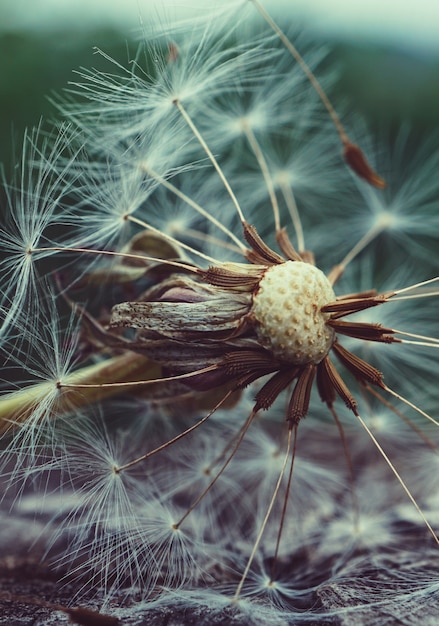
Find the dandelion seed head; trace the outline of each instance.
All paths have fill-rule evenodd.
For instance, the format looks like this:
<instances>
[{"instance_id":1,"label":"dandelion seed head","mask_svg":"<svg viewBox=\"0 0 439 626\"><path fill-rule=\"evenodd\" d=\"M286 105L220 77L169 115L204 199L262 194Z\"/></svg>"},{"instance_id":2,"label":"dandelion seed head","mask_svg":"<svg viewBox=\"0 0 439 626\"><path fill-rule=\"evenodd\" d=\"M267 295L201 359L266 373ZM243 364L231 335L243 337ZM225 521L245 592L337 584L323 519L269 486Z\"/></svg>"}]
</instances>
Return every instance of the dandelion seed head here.
<instances>
[{"instance_id":1,"label":"dandelion seed head","mask_svg":"<svg viewBox=\"0 0 439 626\"><path fill-rule=\"evenodd\" d=\"M261 343L270 349L276 356L293 364L318 363L326 356L334 339L334 332L325 325L330 315L320 312L322 307L335 299L335 295L329 281L320 270L306 263L289 261L268 269L259 284L259 288L254 298L252 312L257 322L257 333Z\"/></svg>"},{"instance_id":2,"label":"dandelion seed head","mask_svg":"<svg viewBox=\"0 0 439 626\"><path fill-rule=\"evenodd\" d=\"M72 161L70 160L59 169L56 164L60 158L66 142L72 135L67 126L61 126L55 138L45 137L40 127L26 133L23 142L20 168L14 172L14 182L10 185L4 184L7 202L4 218L0 232L0 265L2 277L1 305L5 313L1 321L0 336L6 334L10 326L14 327L15 320L19 319L24 309L36 310L42 296L38 286L39 278L38 261L53 256L55 251L41 249L42 245L47 244L51 227L64 222L66 209L63 200L71 185L67 172Z\"/></svg>"},{"instance_id":3,"label":"dandelion seed head","mask_svg":"<svg viewBox=\"0 0 439 626\"><path fill-rule=\"evenodd\" d=\"M174 31L159 27L144 56L141 50L127 69L109 57L110 72L81 70L58 106L72 126L58 129L55 139L26 138L21 180L8 224L0 234L7 284L1 289L2 349L9 363L18 363L24 389L12 382L0 400L0 427L7 430L3 472L15 515L39 515L45 525L41 542L46 558L73 580L78 600L87 589L109 606L131 600L130 615L147 610L195 623L283 624L351 618L354 600L390 607L399 593L386 589L374 598L372 571L398 577L397 561L430 554L421 541L419 514L435 539L429 520L437 521L435 432L437 339L436 282L412 286L432 270L437 206L437 159L432 144L412 169L384 167L359 128L358 147L349 141L341 110L328 100L326 67L318 71L325 52L319 49L300 55L283 33L258 35L249 30L239 1L220 5L221 19L194 18ZM58 298L38 277L48 257L56 261ZM342 160L347 149L362 162L352 172ZM249 11L265 9L255 0L245 3Z\"/></svg>"},{"instance_id":4,"label":"dandelion seed head","mask_svg":"<svg viewBox=\"0 0 439 626\"><path fill-rule=\"evenodd\" d=\"M244 134L248 128L256 129L264 127L265 123L265 117L263 113L255 110L235 119L230 121L228 127L233 134L239 135Z\"/></svg>"},{"instance_id":5,"label":"dandelion seed head","mask_svg":"<svg viewBox=\"0 0 439 626\"><path fill-rule=\"evenodd\" d=\"M391 228L397 227L398 223L396 216L392 214L389 210L383 210L376 216L374 227L380 230L393 229Z\"/></svg>"}]
</instances>

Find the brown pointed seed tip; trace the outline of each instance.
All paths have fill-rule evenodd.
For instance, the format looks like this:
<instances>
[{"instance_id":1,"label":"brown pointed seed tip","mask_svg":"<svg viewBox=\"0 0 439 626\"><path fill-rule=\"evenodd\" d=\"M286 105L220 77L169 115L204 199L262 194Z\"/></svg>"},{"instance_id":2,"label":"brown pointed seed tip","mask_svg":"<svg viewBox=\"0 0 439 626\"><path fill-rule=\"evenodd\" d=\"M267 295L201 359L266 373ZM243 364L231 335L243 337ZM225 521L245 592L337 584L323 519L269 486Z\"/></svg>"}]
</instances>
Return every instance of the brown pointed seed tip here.
<instances>
[{"instance_id":1,"label":"brown pointed seed tip","mask_svg":"<svg viewBox=\"0 0 439 626\"><path fill-rule=\"evenodd\" d=\"M384 179L379 176L371 167L360 148L356 145L348 141L344 143L343 155L346 163L359 177L365 180L370 184L375 187L382 189L386 187L386 183Z\"/></svg>"},{"instance_id":2,"label":"brown pointed seed tip","mask_svg":"<svg viewBox=\"0 0 439 626\"><path fill-rule=\"evenodd\" d=\"M179 50L176 44L171 42L168 46L168 52L166 58L167 64L171 64L177 61L179 56Z\"/></svg>"}]
</instances>

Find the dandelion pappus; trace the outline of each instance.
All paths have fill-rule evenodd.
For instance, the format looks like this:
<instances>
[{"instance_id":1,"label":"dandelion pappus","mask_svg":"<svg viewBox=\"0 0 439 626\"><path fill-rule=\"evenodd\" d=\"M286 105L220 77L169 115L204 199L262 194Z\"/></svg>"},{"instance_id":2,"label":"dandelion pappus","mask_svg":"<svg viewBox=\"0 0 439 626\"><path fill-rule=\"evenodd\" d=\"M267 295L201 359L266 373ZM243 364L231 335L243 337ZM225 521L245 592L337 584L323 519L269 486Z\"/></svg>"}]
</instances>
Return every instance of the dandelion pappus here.
<instances>
[{"instance_id":1,"label":"dandelion pappus","mask_svg":"<svg viewBox=\"0 0 439 626\"><path fill-rule=\"evenodd\" d=\"M155 54L155 73L129 71L120 79L85 70L74 89L86 91L89 101L82 108L65 102L63 111L80 130L80 147L65 169L51 157L42 165L68 179L76 198L61 216L72 229L65 241L36 237L27 256L63 254L75 260L55 284L63 299L77 312L81 329L60 367L42 371L44 384L31 385L0 399L1 427L12 436L11 455L18 451L21 434L23 467L27 449L54 445L52 468L68 472L71 506L54 534L66 548L59 562L87 578L92 587L102 586L107 600L136 583L141 596L165 603L167 590L215 589L225 583L228 606L245 607L247 596L281 608L288 619L295 610L303 577L312 603L323 588L323 578L316 582L318 555L328 564L327 583L348 552L358 558L365 546L359 541L344 552L343 535L368 537L384 526L390 537L391 514L353 519L349 531L342 515L349 507L334 431L348 459L348 482L359 483L343 412L358 421L377 452L386 462L437 543L437 537L414 492L364 418L377 405L397 417L410 409L437 426L435 419L387 381L400 375L390 355L395 347L437 349L438 341L427 332L379 319L391 306L425 303L437 296L437 277L378 290L358 279L351 290L341 285L357 262L398 220L388 220L380 204L386 185L347 133L313 72L275 23L266 17L275 34L230 47L229 34L173 43ZM345 230L333 227L338 201L352 177L346 165L361 178L362 191L378 217L356 238L346 233L351 215L343 215ZM292 107L285 88L294 96L304 88L291 66L291 53L318 94L336 130L316 130L322 123L317 104ZM20 322L14 328L50 349L62 333L53 326L47 336L37 332L33 321ZM24 475L44 474L45 466L35 454ZM333 254L322 257L317 242L335 241ZM330 190L336 187L336 200L326 209ZM414 383L415 389L427 368L427 358ZM312 517L318 503L323 511L317 523ZM318 230L316 245L304 244ZM274 43L278 38L286 46L287 54ZM293 113L299 115L297 127L291 128ZM299 150L298 165L288 152ZM326 428L324 414L336 421ZM92 414L96 403L103 417ZM359 353L368 346L371 358ZM407 428L420 429L408 419Z\"/></svg>"}]
</instances>

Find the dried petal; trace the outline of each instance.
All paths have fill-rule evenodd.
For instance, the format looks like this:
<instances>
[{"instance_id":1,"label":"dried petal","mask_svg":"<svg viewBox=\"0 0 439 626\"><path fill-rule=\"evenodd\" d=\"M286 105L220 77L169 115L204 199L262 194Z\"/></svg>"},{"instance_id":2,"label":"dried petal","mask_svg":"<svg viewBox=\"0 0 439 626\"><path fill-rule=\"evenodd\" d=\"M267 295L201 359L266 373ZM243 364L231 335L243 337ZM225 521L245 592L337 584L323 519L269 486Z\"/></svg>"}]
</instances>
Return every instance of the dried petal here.
<instances>
[{"instance_id":1,"label":"dried petal","mask_svg":"<svg viewBox=\"0 0 439 626\"><path fill-rule=\"evenodd\" d=\"M168 337L172 339L193 340L199 339L203 332L206 339L211 335L225 337L237 332L249 310L250 304L248 297L238 296L232 298L217 297L203 302L188 303L176 302L128 302L119 304L113 307L110 327L125 327L151 331L158 336Z\"/></svg>"}]
</instances>

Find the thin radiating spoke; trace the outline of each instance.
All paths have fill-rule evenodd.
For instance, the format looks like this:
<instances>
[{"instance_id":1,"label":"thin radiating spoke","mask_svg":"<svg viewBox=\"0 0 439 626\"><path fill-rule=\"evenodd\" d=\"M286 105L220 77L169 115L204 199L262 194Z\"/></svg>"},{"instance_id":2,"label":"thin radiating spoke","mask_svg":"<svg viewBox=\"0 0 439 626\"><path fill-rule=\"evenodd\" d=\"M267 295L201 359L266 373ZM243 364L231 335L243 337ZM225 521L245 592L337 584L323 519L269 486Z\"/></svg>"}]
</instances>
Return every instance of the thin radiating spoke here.
<instances>
[{"instance_id":1,"label":"thin radiating spoke","mask_svg":"<svg viewBox=\"0 0 439 626\"><path fill-rule=\"evenodd\" d=\"M243 586L255 557L264 533L276 499L280 489L287 466L290 455L291 445L292 440L293 428L289 428L288 435L287 446L283 464L276 484L262 523L254 544L253 548L233 597L233 602L238 602Z\"/></svg>"},{"instance_id":2,"label":"thin radiating spoke","mask_svg":"<svg viewBox=\"0 0 439 626\"><path fill-rule=\"evenodd\" d=\"M399 473L367 425L357 412L356 416L361 425L367 433L368 435L395 476L408 497L414 506L422 520L437 544L439 545L439 539L436 533L431 526L419 505Z\"/></svg>"}]
</instances>

